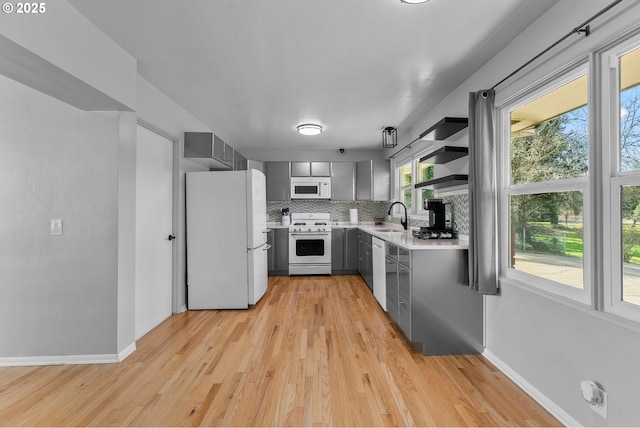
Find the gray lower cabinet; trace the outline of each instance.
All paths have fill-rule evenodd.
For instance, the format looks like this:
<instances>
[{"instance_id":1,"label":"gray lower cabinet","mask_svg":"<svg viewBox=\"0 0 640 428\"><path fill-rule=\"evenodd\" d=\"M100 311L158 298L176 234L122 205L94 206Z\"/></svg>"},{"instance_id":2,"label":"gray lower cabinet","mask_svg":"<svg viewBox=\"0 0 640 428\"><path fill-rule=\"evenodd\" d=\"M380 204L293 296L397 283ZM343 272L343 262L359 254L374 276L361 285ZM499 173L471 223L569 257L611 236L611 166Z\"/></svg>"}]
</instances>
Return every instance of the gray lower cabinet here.
<instances>
[{"instance_id":1,"label":"gray lower cabinet","mask_svg":"<svg viewBox=\"0 0 640 428\"><path fill-rule=\"evenodd\" d=\"M331 233L331 266L332 274L339 274L343 272L345 268L345 262L344 264L345 255L344 246L346 230L345 228L339 228L333 227Z\"/></svg>"},{"instance_id":2,"label":"gray lower cabinet","mask_svg":"<svg viewBox=\"0 0 640 428\"><path fill-rule=\"evenodd\" d=\"M332 227L332 274L353 274L358 273L358 230L354 228Z\"/></svg>"},{"instance_id":3,"label":"gray lower cabinet","mask_svg":"<svg viewBox=\"0 0 640 428\"><path fill-rule=\"evenodd\" d=\"M267 255L268 267L268 274L273 276L280 275L288 275L288 271L289 265L288 261L289 245L289 241L288 228L277 228L270 231L267 236L267 243L272 246L268 251Z\"/></svg>"},{"instance_id":4,"label":"gray lower cabinet","mask_svg":"<svg viewBox=\"0 0 640 428\"><path fill-rule=\"evenodd\" d=\"M358 271L371 290L373 289L373 271L371 235L362 231L360 232L359 249L359 260Z\"/></svg>"},{"instance_id":5,"label":"gray lower cabinet","mask_svg":"<svg viewBox=\"0 0 640 428\"><path fill-rule=\"evenodd\" d=\"M397 268L398 296L398 316L397 321L398 325L406 336L407 337L414 341L415 337L412 333L412 272L410 268L398 262Z\"/></svg>"},{"instance_id":6,"label":"gray lower cabinet","mask_svg":"<svg viewBox=\"0 0 640 428\"><path fill-rule=\"evenodd\" d=\"M346 228L345 231L345 267L346 273L357 273L359 265L359 253L358 255L359 247L360 231L355 228Z\"/></svg>"},{"instance_id":7,"label":"gray lower cabinet","mask_svg":"<svg viewBox=\"0 0 640 428\"><path fill-rule=\"evenodd\" d=\"M398 265L397 258L387 255L385 260L386 306L388 315L395 321L397 322L398 318ZM387 248L390 246L387 242Z\"/></svg>"},{"instance_id":8,"label":"gray lower cabinet","mask_svg":"<svg viewBox=\"0 0 640 428\"><path fill-rule=\"evenodd\" d=\"M387 243L386 274L387 312L410 341L425 355L479 354L483 349L483 311L482 296L468 289L467 259L468 255L467 250L417 250L411 251Z\"/></svg>"},{"instance_id":9,"label":"gray lower cabinet","mask_svg":"<svg viewBox=\"0 0 640 428\"><path fill-rule=\"evenodd\" d=\"M264 166L266 179L266 201L286 201L290 200L290 163L285 161L280 161L276 162L265 162Z\"/></svg>"}]
</instances>

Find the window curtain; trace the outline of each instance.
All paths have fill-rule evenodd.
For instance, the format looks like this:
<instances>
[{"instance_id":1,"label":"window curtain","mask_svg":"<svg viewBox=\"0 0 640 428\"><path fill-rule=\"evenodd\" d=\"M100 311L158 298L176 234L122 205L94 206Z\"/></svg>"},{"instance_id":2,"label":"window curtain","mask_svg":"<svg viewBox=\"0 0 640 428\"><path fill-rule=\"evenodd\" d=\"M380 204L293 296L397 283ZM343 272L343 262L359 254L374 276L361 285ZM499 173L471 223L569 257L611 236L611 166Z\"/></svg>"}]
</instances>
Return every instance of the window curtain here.
<instances>
[{"instance_id":1,"label":"window curtain","mask_svg":"<svg viewBox=\"0 0 640 428\"><path fill-rule=\"evenodd\" d=\"M484 90L469 94L469 226L469 285L471 289L483 294L498 294L496 259L497 247L496 222L496 167L494 135L495 94L493 90Z\"/></svg>"}]
</instances>

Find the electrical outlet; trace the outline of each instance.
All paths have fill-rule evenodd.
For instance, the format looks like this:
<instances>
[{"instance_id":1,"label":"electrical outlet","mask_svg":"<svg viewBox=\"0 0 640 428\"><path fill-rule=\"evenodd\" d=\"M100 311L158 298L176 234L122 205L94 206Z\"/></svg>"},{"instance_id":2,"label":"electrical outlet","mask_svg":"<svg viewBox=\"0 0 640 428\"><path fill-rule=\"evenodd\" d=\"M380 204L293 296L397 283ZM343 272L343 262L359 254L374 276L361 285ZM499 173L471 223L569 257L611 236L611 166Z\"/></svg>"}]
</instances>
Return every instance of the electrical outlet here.
<instances>
[{"instance_id":1,"label":"electrical outlet","mask_svg":"<svg viewBox=\"0 0 640 428\"><path fill-rule=\"evenodd\" d=\"M607 393L602 390L600 390L602 399L601 403L593 404L590 405L591 409L601 416L605 419L607 419L607 414L608 402Z\"/></svg>"},{"instance_id":2,"label":"electrical outlet","mask_svg":"<svg viewBox=\"0 0 640 428\"><path fill-rule=\"evenodd\" d=\"M51 219L50 222L50 235L54 236L58 236L63 234L63 223L62 219Z\"/></svg>"},{"instance_id":3,"label":"electrical outlet","mask_svg":"<svg viewBox=\"0 0 640 428\"><path fill-rule=\"evenodd\" d=\"M593 410L607 420L607 405L608 403L607 394L604 390L601 385L591 380L583 380L580 385L583 398L588 402L592 410Z\"/></svg>"}]
</instances>

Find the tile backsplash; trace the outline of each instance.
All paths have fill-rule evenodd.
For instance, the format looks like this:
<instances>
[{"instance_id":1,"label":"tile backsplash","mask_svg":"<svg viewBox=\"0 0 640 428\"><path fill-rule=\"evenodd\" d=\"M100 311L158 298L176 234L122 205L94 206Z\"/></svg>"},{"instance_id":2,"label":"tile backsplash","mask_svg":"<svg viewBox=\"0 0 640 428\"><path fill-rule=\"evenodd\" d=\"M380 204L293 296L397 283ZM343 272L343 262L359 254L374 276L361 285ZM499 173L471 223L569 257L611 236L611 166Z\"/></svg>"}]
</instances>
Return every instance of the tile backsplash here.
<instances>
[{"instance_id":1,"label":"tile backsplash","mask_svg":"<svg viewBox=\"0 0 640 428\"><path fill-rule=\"evenodd\" d=\"M399 218L388 217L387 212L390 202L375 202L361 201L353 202L339 201L294 200L290 201L267 202L267 214L269 222L281 222L281 209L287 207L294 213L311 212L328 212L331 216L331 221L349 222L349 209L354 208L358 209L359 222L373 222L375 218L385 218L386 222L399 223ZM469 194L461 194L441 197L445 203L452 203L454 210L454 217L455 227L459 234L469 235ZM409 227L416 227L428 226L427 220L409 219Z\"/></svg>"},{"instance_id":2,"label":"tile backsplash","mask_svg":"<svg viewBox=\"0 0 640 428\"><path fill-rule=\"evenodd\" d=\"M293 201L267 202L267 220L270 222L281 222L281 208L288 207L292 213L318 212L325 213L329 212L332 221L349 221L349 210L353 208L358 209L358 216L359 222L373 222L375 218L385 218L390 202L373 202L363 201L351 202L343 201L291 200Z\"/></svg>"},{"instance_id":3,"label":"tile backsplash","mask_svg":"<svg viewBox=\"0 0 640 428\"><path fill-rule=\"evenodd\" d=\"M454 213L454 229L460 234L465 235L469 235L469 198L468 194L460 194L458 195L442 196L441 198L446 203L450 203L453 205ZM413 219L409 218L409 227L424 227L428 226L428 220L423 220ZM387 222L400 224L400 219L398 218L387 217Z\"/></svg>"}]
</instances>

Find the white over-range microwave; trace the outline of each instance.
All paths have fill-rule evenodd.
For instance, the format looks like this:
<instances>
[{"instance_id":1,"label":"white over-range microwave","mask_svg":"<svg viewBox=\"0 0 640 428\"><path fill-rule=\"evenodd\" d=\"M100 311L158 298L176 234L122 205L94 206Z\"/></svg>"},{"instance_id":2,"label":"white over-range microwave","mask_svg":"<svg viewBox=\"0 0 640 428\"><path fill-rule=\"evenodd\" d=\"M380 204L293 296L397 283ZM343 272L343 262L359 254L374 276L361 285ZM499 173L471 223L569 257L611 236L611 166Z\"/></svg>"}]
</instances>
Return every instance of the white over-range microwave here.
<instances>
[{"instance_id":1,"label":"white over-range microwave","mask_svg":"<svg viewBox=\"0 0 640 428\"><path fill-rule=\"evenodd\" d=\"M291 177L290 181L291 185L291 190L290 195L291 199L331 199L331 177Z\"/></svg>"}]
</instances>

